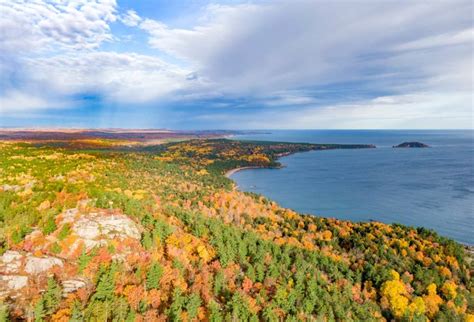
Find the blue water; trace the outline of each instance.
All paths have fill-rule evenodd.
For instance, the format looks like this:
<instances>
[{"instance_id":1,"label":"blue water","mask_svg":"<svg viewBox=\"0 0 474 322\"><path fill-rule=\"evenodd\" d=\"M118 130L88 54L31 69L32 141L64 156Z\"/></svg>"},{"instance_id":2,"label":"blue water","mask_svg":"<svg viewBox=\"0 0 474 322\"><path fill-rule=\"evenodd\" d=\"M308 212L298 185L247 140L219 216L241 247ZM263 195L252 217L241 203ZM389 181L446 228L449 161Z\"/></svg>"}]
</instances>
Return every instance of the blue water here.
<instances>
[{"instance_id":1,"label":"blue water","mask_svg":"<svg viewBox=\"0 0 474 322\"><path fill-rule=\"evenodd\" d=\"M281 169L251 169L238 172L231 176L241 190L262 194L276 201L283 206L304 213L355 221L365 221L374 220L390 223L400 223L412 226L424 226L435 230L440 234L464 243L474 245L474 131L367 131L311 130L309 131L273 131L267 133L238 136L234 139L320 143L359 143L376 144L376 149L314 151L290 155L279 160L285 167ZM405 141L420 141L433 147L426 149L393 149L392 146Z\"/></svg>"}]
</instances>

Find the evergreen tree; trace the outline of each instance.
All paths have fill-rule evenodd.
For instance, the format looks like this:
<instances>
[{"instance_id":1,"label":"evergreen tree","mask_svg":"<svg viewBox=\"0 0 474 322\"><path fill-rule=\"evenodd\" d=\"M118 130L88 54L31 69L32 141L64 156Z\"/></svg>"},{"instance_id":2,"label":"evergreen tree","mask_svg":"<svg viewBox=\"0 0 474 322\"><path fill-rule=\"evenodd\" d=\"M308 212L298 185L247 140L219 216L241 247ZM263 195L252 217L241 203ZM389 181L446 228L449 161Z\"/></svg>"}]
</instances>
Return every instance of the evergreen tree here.
<instances>
[{"instance_id":1,"label":"evergreen tree","mask_svg":"<svg viewBox=\"0 0 474 322\"><path fill-rule=\"evenodd\" d=\"M276 313L273 306L271 304L264 309L262 314L264 319L267 321L274 322L280 321L279 320L278 316Z\"/></svg>"},{"instance_id":2,"label":"evergreen tree","mask_svg":"<svg viewBox=\"0 0 474 322\"><path fill-rule=\"evenodd\" d=\"M129 311L125 320L127 322L134 322L136 317L136 313L132 310L129 310Z\"/></svg>"},{"instance_id":3,"label":"evergreen tree","mask_svg":"<svg viewBox=\"0 0 474 322\"><path fill-rule=\"evenodd\" d=\"M246 321L253 320L255 317L250 311L245 301L239 293L235 293L227 304L227 309L229 312L225 320L231 320L233 321L242 320Z\"/></svg>"},{"instance_id":4,"label":"evergreen tree","mask_svg":"<svg viewBox=\"0 0 474 322\"><path fill-rule=\"evenodd\" d=\"M92 298L93 300L108 301L112 300L114 296L114 292L115 286L114 276L116 271L116 267L114 263L108 268L101 268L103 272L99 272L99 278L96 287L96 291Z\"/></svg>"},{"instance_id":5,"label":"evergreen tree","mask_svg":"<svg viewBox=\"0 0 474 322\"><path fill-rule=\"evenodd\" d=\"M146 278L146 286L148 290L152 289L156 289L159 287L159 283L162 275L163 273L163 269L162 267L159 263L155 262L153 263L152 263L147 273Z\"/></svg>"},{"instance_id":6,"label":"evergreen tree","mask_svg":"<svg viewBox=\"0 0 474 322\"><path fill-rule=\"evenodd\" d=\"M114 321L125 321L129 315L130 307L127 301L124 297L115 297L115 299L113 303L113 313Z\"/></svg>"},{"instance_id":7,"label":"evergreen tree","mask_svg":"<svg viewBox=\"0 0 474 322\"><path fill-rule=\"evenodd\" d=\"M202 302L201 299L198 294L197 294L192 293L188 298L185 307L186 310L190 319L192 320L193 319L197 316L199 307L200 307Z\"/></svg>"},{"instance_id":8,"label":"evergreen tree","mask_svg":"<svg viewBox=\"0 0 474 322\"><path fill-rule=\"evenodd\" d=\"M77 300L75 300L72 305L71 311L71 315L70 322L80 322L84 321L83 314L80 302Z\"/></svg>"},{"instance_id":9,"label":"evergreen tree","mask_svg":"<svg viewBox=\"0 0 474 322\"><path fill-rule=\"evenodd\" d=\"M168 316L171 321L180 321L181 317L180 317L183 307L185 303L185 298L182 294L182 291L178 288L174 290L173 297L173 301L171 305L168 310Z\"/></svg>"},{"instance_id":10,"label":"evergreen tree","mask_svg":"<svg viewBox=\"0 0 474 322\"><path fill-rule=\"evenodd\" d=\"M34 312L34 316L35 322L40 322L44 321L44 317L46 316L44 300L43 298L40 298L36 305L35 304Z\"/></svg>"},{"instance_id":11,"label":"evergreen tree","mask_svg":"<svg viewBox=\"0 0 474 322\"><path fill-rule=\"evenodd\" d=\"M47 315L54 313L57 309L60 303L61 299L61 288L54 278L49 278L47 283L47 287L46 291L43 295L44 306Z\"/></svg>"},{"instance_id":12,"label":"evergreen tree","mask_svg":"<svg viewBox=\"0 0 474 322\"><path fill-rule=\"evenodd\" d=\"M79 268L79 272L82 272L89 263L91 261L92 257L93 256L89 255L84 251L79 257L78 260Z\"/></svg>"},{"instance_id":13,"label":"evergreen tree","mask_svg":"<svg viewBox=\"0 0 474 322\"><path fill-rule=\"evenodd\" d=\"M55 231L57 228L54 218L54 216L49 216L46 221L43 228L43 232L46 236L47 235Z\"/></svg>"},{"instance_id":14,"label":"evergreen tree","mask_svg":"<svg viewBox=\"0 0 474 322\"><path fill-rule=\"evenodd\" d=\"M223 318L219 304L218 304L213 300L209 303L208 308L210 313L209 314L209 321L212 322L220 322L224 321Z\"/></svg>"},{"instance_id":15,"label":"evergreen tree","mask_svg":"<svg viewBox=\"0 0 474 322\"><path fill-rule=\"evenodd\" d=\"M143 234L141 242L144 248L148 250L152 248L153 244L152 236L151 236L150 232L147 231Z\"/></svg>"},{"instance_id":16,"label":"evergreen tree","mask_svg":"<svg viewBox=\"0 0 474 322\"><path fill-rule=\"evenodd\" d=\"M8 306L0 302L0 322L7 322L8 320L9 315L8 312Z\"/></svg>"},{"instance_id":17,"label":"evergreen tree","mask_svg":"<svg viewBox=\"0 0 474 322\"><path fill-rule=\"evenodd\" d=\"M224 288L225 284L225 277L222 271L218 271L215 276L214 281L214 285L213 289L215 297L216 296L218 296Z\"/></svg>"}]
</instances>

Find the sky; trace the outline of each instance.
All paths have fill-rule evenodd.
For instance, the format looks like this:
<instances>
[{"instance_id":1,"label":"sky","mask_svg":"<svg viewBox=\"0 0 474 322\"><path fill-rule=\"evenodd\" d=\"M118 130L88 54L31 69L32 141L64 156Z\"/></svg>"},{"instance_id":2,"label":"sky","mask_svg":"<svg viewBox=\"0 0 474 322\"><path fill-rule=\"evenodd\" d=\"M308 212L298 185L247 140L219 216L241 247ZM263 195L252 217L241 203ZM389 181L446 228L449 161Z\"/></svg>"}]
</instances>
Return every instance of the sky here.
<instances>
[{"instance_id":1,"label":"sky","mask_svg":"<svg viewBox=\"0 0 474 322\"><path fill-rule=\"evenodd\" d=\"M368 0L325 1L317 0L258 1L138 0L0 0L0 127L86 127L199 129L474 129L473 106L474 5L471 0L400 1Z\"/></svg>"}]
</instances>

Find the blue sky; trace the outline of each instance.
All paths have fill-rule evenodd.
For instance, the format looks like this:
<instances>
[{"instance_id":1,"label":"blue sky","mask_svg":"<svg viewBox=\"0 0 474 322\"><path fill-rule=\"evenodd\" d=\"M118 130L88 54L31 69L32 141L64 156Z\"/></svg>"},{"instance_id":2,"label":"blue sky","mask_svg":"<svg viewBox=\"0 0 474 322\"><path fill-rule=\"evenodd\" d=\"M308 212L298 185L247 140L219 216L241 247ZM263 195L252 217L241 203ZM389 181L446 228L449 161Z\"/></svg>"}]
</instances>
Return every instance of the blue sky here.
<instances>
[{"instance_id":1,"label":"blue sky","mask_svg":"<svg viewBox=\"0 0 474 322\"><path fill-rule=\"evenodd\" d=\"M285 1L213 1L169 0L147 1L83 0L44 1L0 0L0 127L104 127L202 129L326 128L333 129L473 128L473 1L375 1L370 0L334 1L309 0Z\"/></svg>"}]
</instances>

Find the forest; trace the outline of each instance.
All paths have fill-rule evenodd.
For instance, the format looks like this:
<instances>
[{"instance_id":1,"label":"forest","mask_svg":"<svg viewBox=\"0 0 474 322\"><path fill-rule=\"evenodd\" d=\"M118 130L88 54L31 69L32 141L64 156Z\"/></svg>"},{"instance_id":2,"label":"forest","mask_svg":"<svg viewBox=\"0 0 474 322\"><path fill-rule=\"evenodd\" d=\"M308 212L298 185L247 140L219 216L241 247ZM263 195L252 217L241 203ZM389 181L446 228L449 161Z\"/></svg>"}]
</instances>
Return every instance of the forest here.
<instances>
[{"instance_id":1,"label":"forest","mask_svg":"<svg viewBox=\"0 0 474 322\"><path fill-rule=\"evenodd\" d=\"M231 169L244 166L279 167L278 157L303 151L345 148L374 148L369 145L343 145L242 141L222 139L194 139L147 146L130 146L126 142L100 139L88 139L71 144L66 142L28 142L0 141L0 321L335 321L474 321L473 262L463 246L428 229L376 222L353 222L296 213L262 196L239 191L224 174Z\"/></svg>"}]
</instances>

